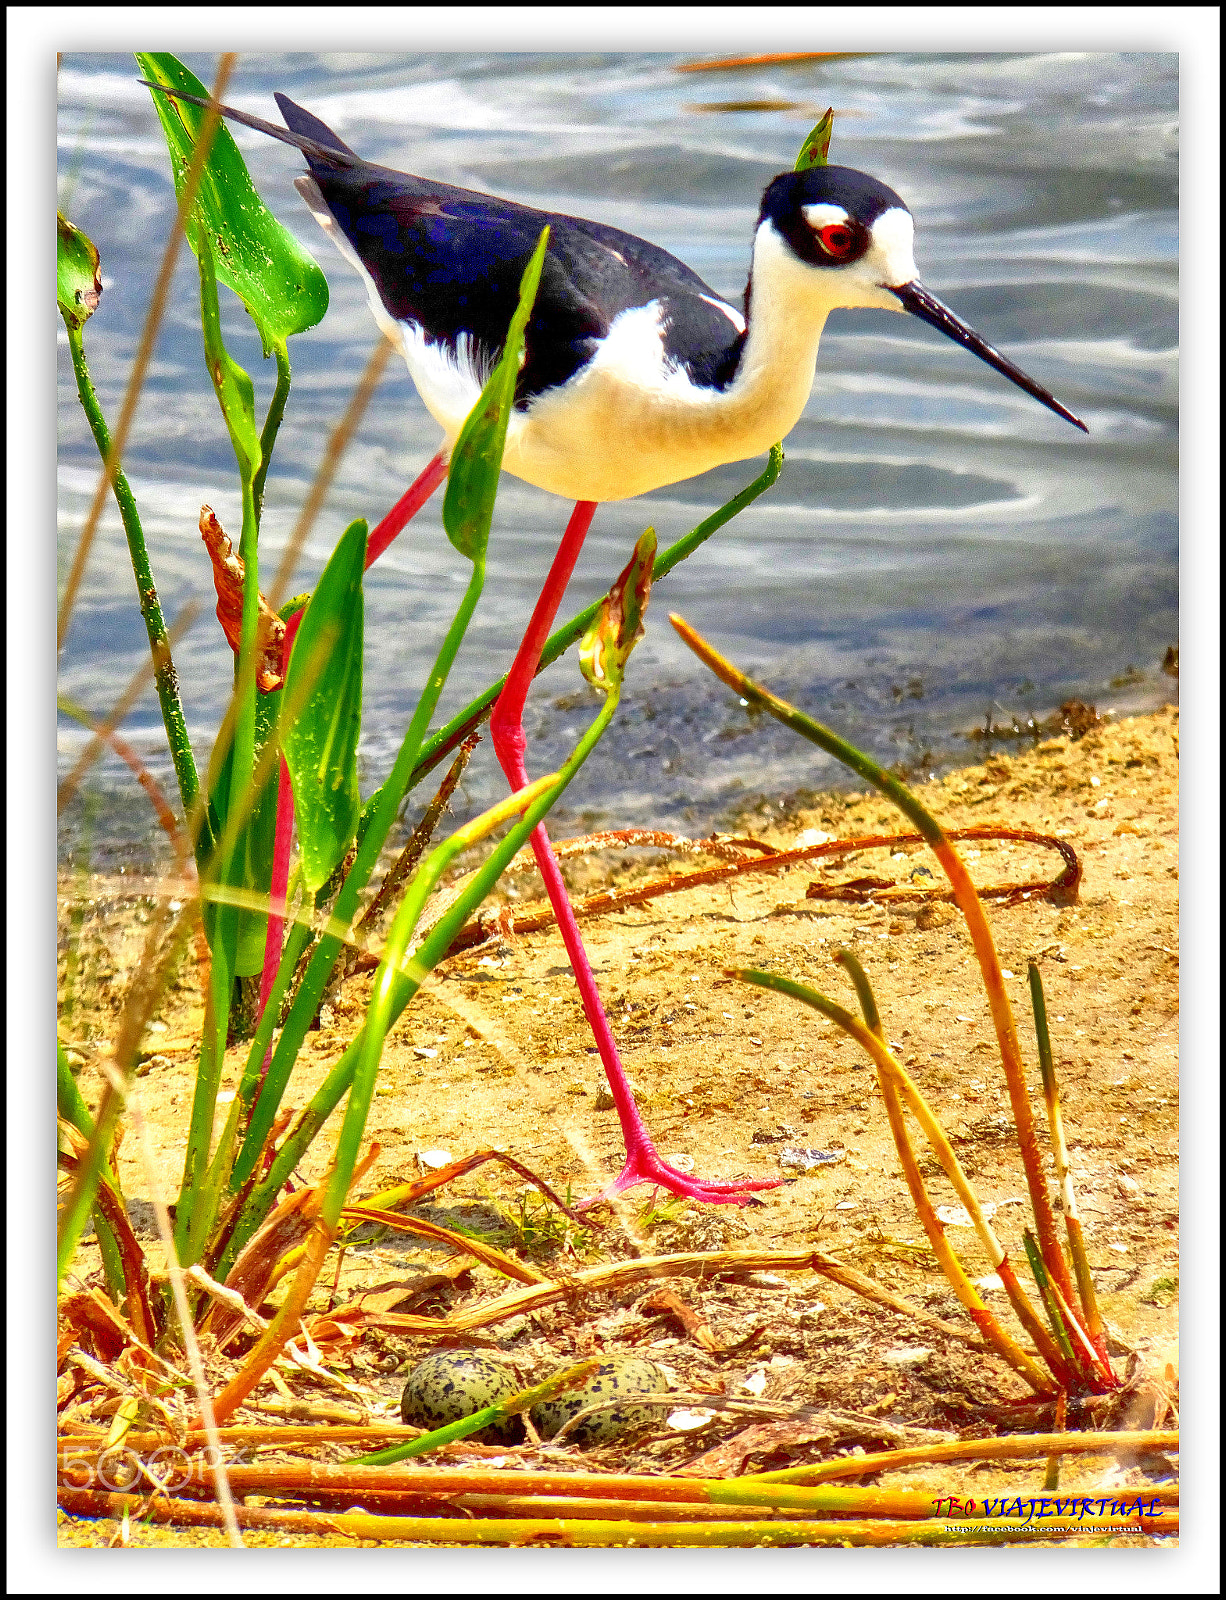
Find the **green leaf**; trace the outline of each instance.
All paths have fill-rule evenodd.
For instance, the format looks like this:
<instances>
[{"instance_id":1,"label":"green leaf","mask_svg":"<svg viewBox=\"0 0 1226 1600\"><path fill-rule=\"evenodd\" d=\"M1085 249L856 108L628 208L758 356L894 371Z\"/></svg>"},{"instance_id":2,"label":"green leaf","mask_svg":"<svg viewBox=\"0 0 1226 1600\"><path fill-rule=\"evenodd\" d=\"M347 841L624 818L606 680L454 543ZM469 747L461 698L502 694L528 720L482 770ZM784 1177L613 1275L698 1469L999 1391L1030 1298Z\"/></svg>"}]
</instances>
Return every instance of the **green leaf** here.
<instances>
[{"instance_id":1,"label":"green leaf","mask_svg":"<svg viewBox=\"0 0 1226 1600\"><path fill-rule=\"evenodd\" d=\"M593 687L605 694L620 688L629 655L644 631L643 619L650 593L657 541L654 529L648 528L637 542L632 558L610 589L580 644L580 665L584 676Z\"/></svg>"},{"instance_id":2,"label":"green leaf","mask_svg":"<svg viewBox=\"0 0 1226 1600\"><path fill-rule=\"evenodd\" d=\"M277 785L275 780L265 784L236 841L229 872L231 884L267 895L270 889L277 809ZM236 930L233 970L235 976L250 976L262 970L268 916L248 909L225 908L205 900L204 914L206 936L212 949L218 917L225 914L234 918ZM231 791L234 747L232 743L217 775L209 800L217 837L224 827L224 816ZM275 722L277 695L256 694L256 753L257 758Z\"/></svg>"},{"instance_id":3,"label":"green leaf","mask_svg":"<svg viewBox=\"0 0 1226 1600\"><path fill-rule=\"evenodd\" d=\"M206 362L232 442L243 481L250 486L260 466L262 457L260 435L256 426L254 410L254 389L251 378L229 355L222 340L213 253L207 241L201 240L198 254L201 288L202 325Z\"/></svg>"},{"instance_id":4,"label":"green leaf","mask_svg":"<svg viewBox=\"0 0 1226 1600\"><path fill-rule=\"evenodd\" d=\"M317 891L329 876L355 832L360 809L356 761L361 711L363 629L363 576L368 524L359 518L344 533L314 591L295 640L284 687L281 716L288 719L282 746L291 777L304 876L310 891Z\"/></svg>"},{"instance_id":5,"label":"green leaf","mask_svg":"<svg viewBox=\"0 0 1226 1600\"><path fill-rule=\"evenodd\" d=\"M193 250L200 255L201 220L217 254L216 276L239 296L259 331L266 357L287 338L320 322L328 307L328 284L316 262L267 209L255 189L237 145L223 122L215 133L186 235ZM176 193L180 194L205 109L150 90L169 148ZM146 79L207 98L210 91L171 54L136 52L136 59Z\"/></svg>"},{"instance_id":6,"label":"green leaf","mask_svg":"<svg viewBox=\"0 0 1226 1600\"><path fill-rule=\"evenodd\" d=\"M522 276L518 306L511 320L503 354L461 430L453 450L443 508L443 524L448 537L459 552L474 561L483 556L488 541L508 422L513 405L525 331L536 298L550 231L547 225Z\"/></svg>"},{"instance_id":7,"label":"green leaf","mask_svg":"<svg viewBox=\"0 0 1226 1600\"><path fill-rule=\"evenodd\" d=\"M62 314L74 330L79 330L98 307L102 291L99 254L92 241L65 218L62 213L57 213L57 301Z\"/></svg>"},{"instance_id":8,"label":"green leaf","mask_svg":"<svg viewBox=\"0 0 1226 1600\"><path fill-rule=\"evenodd\" d=\"M833 125L834 111L830 107L805 139L795 162L794 171L801 172L816 166L825 166L828 162L828 155Z\"/></svg>"}]
</instances>

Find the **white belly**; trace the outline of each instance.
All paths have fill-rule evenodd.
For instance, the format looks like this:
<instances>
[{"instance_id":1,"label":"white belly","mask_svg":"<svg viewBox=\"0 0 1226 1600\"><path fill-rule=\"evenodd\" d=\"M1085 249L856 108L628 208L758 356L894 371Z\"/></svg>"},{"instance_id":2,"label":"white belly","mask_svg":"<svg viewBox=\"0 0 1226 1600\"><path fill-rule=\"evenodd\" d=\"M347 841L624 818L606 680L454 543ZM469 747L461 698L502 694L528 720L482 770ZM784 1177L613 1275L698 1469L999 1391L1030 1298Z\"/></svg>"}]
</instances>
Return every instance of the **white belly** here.
<instances>
[{"instance_id":1,"label":"white belly","mask_svg":"<svg viewBox=\"0 0 1226 1600\"><path fill-rule=\"evenodd\" d=\"M545 392L509 419L503 469L528 483L571 500L606 501L626 499L693 477L720 465L764 454L795 425L806 403L813 380L817 341L799 341L795 360L762 364L748 348L734 382L722 391L695 386L684 371L665 362L656 304L621 313L594 359L564 384ZM400 344L417 390L452 446L479 392L483 373L474 367L463 344L454 356L442 346L427 344L418 330L401 324Z\"/></svg>"},{"instance_id":2,"label":"white belly","mask_svg":"<svg viewBox=\"0 0 1226 1600\"><path fill-rule=\"evenodd\" d=\"M573 500L610 501L633 497L693 477L722 464L763 454L797 419L791 415L783 428L765 418L755 427L730 426L720 394L697 391L686 382L689 395L650 393L614 379L597 369L588 369L566 385L543 395L524 413L516 413L509 427L503 469L531 484Z\"/></svg>"}]
</instances>

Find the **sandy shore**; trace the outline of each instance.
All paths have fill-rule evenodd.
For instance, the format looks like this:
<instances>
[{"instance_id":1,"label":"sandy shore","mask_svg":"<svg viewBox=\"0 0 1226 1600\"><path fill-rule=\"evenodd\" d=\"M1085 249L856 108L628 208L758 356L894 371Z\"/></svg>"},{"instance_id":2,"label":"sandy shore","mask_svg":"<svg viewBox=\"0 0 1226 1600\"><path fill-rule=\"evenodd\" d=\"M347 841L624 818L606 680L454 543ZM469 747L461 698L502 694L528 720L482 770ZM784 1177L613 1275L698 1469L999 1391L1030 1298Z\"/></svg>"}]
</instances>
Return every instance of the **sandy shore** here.
<instances>
[{"instance_id":1,"label":"sandy shore","mask_svg":"<svg viewBox=\"0 0 1226 1600\"><path fill-rule=\"evenodd\" d=\"M925 851L910 844L690 890L586 921L585 938L625 1062L660 1150L704 1175L794 1178L749 1209L659 1205L645 1218L646 1189L595 1244L596 1259L616 1233L619 1253L750 1246L827 1249L944 1318L961 1315L910 1208L871 1067L851 1042L806 1007L725 977L727 967L769 967L854 1003L833 951L853 947L873 981L887 1033L935 1109L1007 1248L1021 1256L1025 1184L1009 1128L1009 1102L978 970L960 914L943 903L854 904L806 897L809 883L872 877L924 884ZM1160 1369L1176 1347L1178 1260L1178 717L1170 707L963 769L928 787L924 797L948 829L993 824L1048 833L1074 847L1085 872L1076 904L1041 898L988 909L1030 1071L1036 1113L1043 1120L1026 979L1028 959L1041 963L1078 1196L1105 1317L1124 1346ZM364 1189L415 1176L419 1153L502 1147L563 1192L592 1193L619 1168L621 1139L555 930L469 950L442 965L390 1035L367 1136L382 1148ZM910 1365L890 1359L891 1349L933 1343L931 1335L807 1272L773 1286L685 1291L730 1343L756 1317L767 1331L726 1382L762 1369L767 1399L840 1405L915 1425L965 1427L985 1404L1023 1400L1026 1389L1007 1369L948 1347ZM140 947L142 913L113 882L60 882L62 1037L74 1045L87 1102L98 1094L96 1062ZM130 1138L119 1154L125 1193L147 1198L155 1181L172 1197L180 1179L200 1005L197 968L189 958L145 1041L151 1060L137 1087L158 1142L158 1170L145 1172ZM875 794L831 797L795 816L754 818L759 836L782 849L824 833L843 838L905 831L902 818ZM361 1021L369 978L349 983L305 1048L290 1098L302 1105ZM1035 845L980 841L965 850L979 884L1057 876L1061 859ZM623 849L568 868L578 890L655 878L701 864ZM520 1179L490 1164L448 1192L449 1208L518 1203ZM404 1250L370 1246L348 1252L340 1293L381 1285L407 1264ZM524 1328L487 1330L514 1355L559 1339L563 1325L547 1313ZM602 1302L591 1328L568 1312L568 1339L615 1338L624 1310ZM702 1365L685 1340L670 1339L661 1354L688 1384ZM988 1268L972 1229L949 1229L973 1278ZM820 1150L838 1158L799 1174L780 1159L791 1149ZM62 1542L99 1542L102 1526L64 1523ZM140 1529L138 1542L203 1542L205 1535ZM318 1177L332 1148L330 1128L300 1177ZM393 1403L404 1379L363 1377ZM243 1053L227 1057L226 1088L233 1089ZM1104 1481L1101 1461L1077 1468L1087 1482ZM406 1360L424 1354L429 1342L404 1340ZM92 1249L84 1246L76 1270L89 1275Z\"/></svg>"}]
</instances>

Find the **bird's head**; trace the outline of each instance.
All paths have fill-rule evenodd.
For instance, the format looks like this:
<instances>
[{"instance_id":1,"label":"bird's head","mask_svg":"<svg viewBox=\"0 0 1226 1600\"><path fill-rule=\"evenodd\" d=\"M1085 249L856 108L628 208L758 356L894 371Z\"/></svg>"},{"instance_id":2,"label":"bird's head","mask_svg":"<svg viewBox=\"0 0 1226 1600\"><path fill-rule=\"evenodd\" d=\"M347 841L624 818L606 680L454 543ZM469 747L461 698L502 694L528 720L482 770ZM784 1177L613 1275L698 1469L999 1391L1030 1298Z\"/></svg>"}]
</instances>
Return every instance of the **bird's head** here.
<instances>
[{"instance_id":1,"label":"bird's head","mask_svg":"<svg viewBox=\"0 0 1226 1600\"><path fill-rule=\"evenodd\" d=\"M822 296L835 306L902 310L893 289L917 279L913 253L914 223L909 209L894 191L870 176L845 167L824 166L778 176L765 191L758 225L777 233L795 257L819 275Z\"/></svg>"},{"instance_id":2,"label":"bird's head","mask_svg":"<svg viewBox=\"0 0 1226 1600\"><path fill-rule=\"evenodd\" d=\"M776 177L764 193L755 242L755 266L759 250L790 262L801 271L785 273L795 284L805 281L823 316L832 308L875 308L909 312L956 341L1083 432L1087 426L1043 388L984 340L920 282L913 255L914 223L910 209L892 189L867 174L839 166L817 166Z\"/></svg>"}]
</instances>

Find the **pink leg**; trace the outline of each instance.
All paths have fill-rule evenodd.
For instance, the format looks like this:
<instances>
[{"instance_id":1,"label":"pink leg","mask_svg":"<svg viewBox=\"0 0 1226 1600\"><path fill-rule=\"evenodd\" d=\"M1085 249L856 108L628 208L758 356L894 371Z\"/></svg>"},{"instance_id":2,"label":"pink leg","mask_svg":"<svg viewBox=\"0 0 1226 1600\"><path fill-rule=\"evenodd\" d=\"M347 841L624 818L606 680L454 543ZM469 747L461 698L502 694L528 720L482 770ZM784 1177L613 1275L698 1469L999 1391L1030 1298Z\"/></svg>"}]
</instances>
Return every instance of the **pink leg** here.
<instances>
[{"instance_id":1,"label":"pink leg","mask_svg":"<svg viewBox=\"0 0 1226 1600\"><path fill-rule=\"evenodd\" d=\"M398 535L409 521L431 496L447 475L448 461L441 450L431 460L407 491L369 535L367 548L366 565L367 570Z\"/></svg>"},{"instance_id":2,"label":"pink leg","mask_svg":"<svg viewBox=\"0 0 1226 1600\"><path fill-rule=\"evenodd\" d=\"M721 1183L692 1178L668 1166L657 1153L641 1117L614 1042L557 863L543 825L533 832L530 842L574 972L582 1003L604 1066L623 1131L627 1154L621 1174L588 1205L641 1183L655 1183L679 1195L711 1203L746 1203L747 1191L777 1187L783 1179ZM527 693L554 618L595 511L594 502L577 503L501 695L492 713L490 726L495 752L514 791L528 782L524 763L525 741L522 719Z\"/></svg>"}]
</instances>

